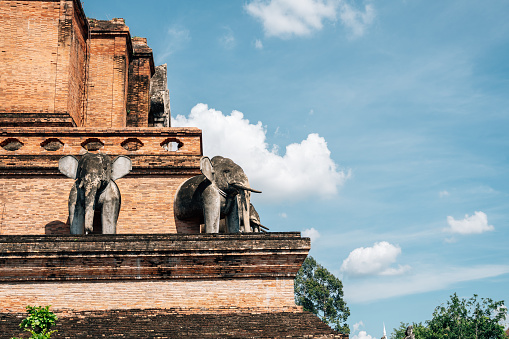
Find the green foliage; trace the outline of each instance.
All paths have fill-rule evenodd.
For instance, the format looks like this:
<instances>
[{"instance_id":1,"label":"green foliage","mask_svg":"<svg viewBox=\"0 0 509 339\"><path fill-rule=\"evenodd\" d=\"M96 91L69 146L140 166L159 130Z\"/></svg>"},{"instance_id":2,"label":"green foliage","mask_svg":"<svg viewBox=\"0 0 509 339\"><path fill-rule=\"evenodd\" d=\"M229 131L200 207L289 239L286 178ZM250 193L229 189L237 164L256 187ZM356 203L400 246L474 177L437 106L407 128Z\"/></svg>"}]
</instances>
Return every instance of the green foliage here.
<instances>
[{"instance_id":1,"label":"green foliage","mask_svg":"<svg viewBox=\"0 0 509 339\"><path fill-rule=\"evenodd\" d=\"M320 265L310 256L308 256L296 276L294 288L296 304L303 306L304 310L317 314L323 321L327 323L336 330L342 333L349 334L349 328L345 322L350 314L349 309L343 299L343 283L326 269Z\"/></svg>"},{"instance_id":2,"label":"green foliage","mask_svg":"<svg viewBox=\"0 0 509 339\"><path fill-rule=\"evenodd\" d=\"M500 323L506 318L507 312L503 301L494 301L489 298L481 298L478 301L478 296L474 294L470 299L460 299L455 292L446 303L435 308L432 319L426 322L425 326L421 324L413 324L415 337L417 339L444 339L448 338L467 339L506 339L504 328ZM391 339L396 339L405 338L405 330L408 325L402 323L399 328L394 329Z\"/></svg>"},{"instance_id":3,"label":"green foliage","mask_svg":"<svg viewBox=\"0 0 509 339\"><path fill-rule=\"evenodd\" d=\"M460 299L455 292L445 305L438 306L433 313L433 318L428 322L428 327L433 338L439 339L446 338L463 338L467 339L474 338L493 339L497 338L506 339L503 326L499 323L506 318L507 310L503 305L503 301L496 302L489 298L478 300L476 295L469 299Z\"/></svg>"},{"instance_id":4,"label":"green foliage","mask_svg":"<svg viewBox=\"0 0 509 339\"><path fill-rule=\"evenodd\" d=\"M29 339L49 339L52 333L56 332L56 330L50 331L50 328L56 324L57 317L54 313L49 310L49 306L27 306L26 309L29 315L20 323L19 327L25 331L29 332L33 335ZM12 339L18 339L17 337Z\"/></svg>"},{"instance_id":5,"label":"green foliage","mask_svg":"<svg viewBox=\"0 0 509 339\"><path fill-rule=\"evenodd\" d=\"M427 336L428 330L426 326L421 323L411 323L413 324L405 323L401 322L399 327L393 330L393 332L390 336L390 339L396 339L405 338L405 333L408 326L411 325L413 326L413 335L414 333L416 339L423 339L428 338Z\"/></svg>"}]
</instances>

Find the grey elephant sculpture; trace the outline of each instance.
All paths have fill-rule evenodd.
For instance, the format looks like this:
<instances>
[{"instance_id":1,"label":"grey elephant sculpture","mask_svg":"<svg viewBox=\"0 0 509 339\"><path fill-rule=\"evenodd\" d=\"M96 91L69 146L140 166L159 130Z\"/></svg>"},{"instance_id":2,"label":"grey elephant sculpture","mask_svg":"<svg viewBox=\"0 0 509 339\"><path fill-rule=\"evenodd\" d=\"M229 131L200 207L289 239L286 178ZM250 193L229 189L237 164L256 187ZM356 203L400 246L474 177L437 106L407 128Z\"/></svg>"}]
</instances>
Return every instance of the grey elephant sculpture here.
<instances>
[{"instance_id":1,"label":"grey elephant sculpture","mask_svg":"<svg viewBox=\"0 0 509 339\"><path fill-rule=\"evenodd\" d=\"M224 217L226 221L226 228L228 233L251 232L251 227L241 227L240 218L244 219L242 225L250 225L250 192L261 193L260 191L250 188L248 179L241 167L228 158L216 156L211 159L203 156L200 161L200 169L203 174L191 178L181 184L176 193L174 205L175 216L181 220L194 220L205 224L205 233L219 233L219 220Z\"/></svg>"},{"instance_id":2,"label":"grey elephant sculpture","mask_svg":"<svg viewBox=\"0 0 509 339\"><path fill-rule=\"evenodd\" d=\"M102 154L85 153L80 160L71 155L62 157L59 161L59 171L68 177L76 180L70 192L68 204L69 208L70 230L71 234L87 234L93 232L93 224L95 210L100 213L102 225L102 234L116 234L116 226L121 204L121 195L115 181L129 173L132 168L131 160L125 156L118 156L112 161L109 156Z\"/></svg>"},{"instance_id":3,"label":"grey elephant sculpture","mask_svg":"<svg viewBox=\"0 0 509 339\"><path fill-rule=\"evenodd\" d=\"M266 232L270 229L267 227L262 225L260 221L260 218L258 213L252 204L250 204L250 223L251 231L254 232ZM243 221L241 219L241 226L243 225Z\"/></svg>"}]
</instances>

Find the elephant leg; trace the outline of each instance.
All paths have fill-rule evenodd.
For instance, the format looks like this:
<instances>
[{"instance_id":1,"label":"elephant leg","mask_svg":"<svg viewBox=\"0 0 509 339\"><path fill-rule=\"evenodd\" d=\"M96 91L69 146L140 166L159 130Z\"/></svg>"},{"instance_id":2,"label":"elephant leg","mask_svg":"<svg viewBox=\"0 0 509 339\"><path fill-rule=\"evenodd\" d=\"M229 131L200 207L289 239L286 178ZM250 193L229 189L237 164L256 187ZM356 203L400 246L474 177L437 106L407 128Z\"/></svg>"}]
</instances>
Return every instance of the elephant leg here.
<instances>
[{"instance_id":1,"label":"elephant leg","mask_svg":"<svg viewBox=\"0 0 509 339\"><path fill-rule=\"evenodd\" d=\"M121 200L120 197L120 192L115 182L111 181L108 185L106 189L102 192L99 198L101 209L102 233L105 234L116 234L116 226L120 209Z\"/></svg>"},{"instance_id":2,"label":"elephant leg","mask_svg":"<svg viewBox=\"0 0 509 339\"><path fill-rule=\"evenodd\" d=\"M229 233L238 233L240 232L240 228L239 209L237 196L232 199L230 210L226 217L227 231Z\"/></svg>"},{"instance_id":3,"label":"elephant leg","mask_svg":"<svg viewBox=\"0 0 509 339\"><path fill-rule=\"evenodd\" d=\"M204 222L205 224L205 233L219 233L219 225L221 204L221 200L219 192L213 185L210 185L206 188L205 188L202 194Z\"/></svg>"},{"instance_id":4,"label":"elephant leg","mask_svg":"<svg viewBox=\"0 0 509 339\"><path fill-rule=\"evenodd\" d=\"M69 197L69 201L68 205L69 209L70 229L70 233L74 235L80 234L84 234L85 214L83 203L83 199L79 199L78 195L78 191L75 184L72 188Z\"/></svg>"}]
</instances>

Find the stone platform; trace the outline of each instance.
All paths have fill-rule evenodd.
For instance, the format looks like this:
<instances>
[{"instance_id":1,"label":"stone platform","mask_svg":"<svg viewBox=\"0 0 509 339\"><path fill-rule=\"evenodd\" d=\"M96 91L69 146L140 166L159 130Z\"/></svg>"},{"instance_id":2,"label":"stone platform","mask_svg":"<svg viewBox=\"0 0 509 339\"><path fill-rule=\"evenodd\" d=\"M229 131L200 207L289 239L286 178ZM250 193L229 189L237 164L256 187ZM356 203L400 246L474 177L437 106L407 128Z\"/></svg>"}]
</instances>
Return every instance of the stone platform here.
<instances>
[{"instance_id":1,"label":"stone platform","mask_svg":"<svg viewBox=\"0 0 509 339\"><path fill-rule=\"evenodd\" d=\"M23 312L26 305L52 305L52 310L59 312L72 312L123 309L180 309L179 313L270 312L300 312L301 308L295 306L293 286L295 276L310 249L310 238L302 238L298 232L287 233L225 234L197 234L193 235L173 234L63 236L0 236L0 312Z\"/></svg>"}]
</instances>

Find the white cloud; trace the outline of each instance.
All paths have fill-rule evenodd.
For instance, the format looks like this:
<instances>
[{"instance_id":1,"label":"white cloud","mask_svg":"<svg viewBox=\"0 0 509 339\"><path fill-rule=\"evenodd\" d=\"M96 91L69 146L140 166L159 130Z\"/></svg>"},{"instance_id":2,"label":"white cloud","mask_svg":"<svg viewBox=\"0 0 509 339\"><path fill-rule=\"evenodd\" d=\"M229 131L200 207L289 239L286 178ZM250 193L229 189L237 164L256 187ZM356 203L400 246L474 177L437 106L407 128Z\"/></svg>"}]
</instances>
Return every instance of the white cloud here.
<instances>
[{"instance_id":1,"label":"white cloud","mask_svg":"<svg viewBox=\"0 0 509 339\"><path fill-rule=\"evenodd\" d=\"M284 212L280 213L279 216L283 218L287 218L287 214Z\"/></svg>"},{"instance_id":2,"label":"white cloud","mask_svg":"<svg viewBox=\"0 0 509 339\"><path fill-rule=\"evenodd\" d=\"M375 275L399 275L409 270L409 266L390 267L396 260L397 256L401 253L401 248L384 241L373 244L373 247L361 247L353 250L343 262L340 270L350 276Z\"/></svg>"},{"instance_id":3,"label":"white cloud","mask_svg":"<svg viewBox=\"0 0 509 339\"><path fill-rule=\"evenodd\" d=\"M319 232L315 229L313 228L309 228L311 229L306 229L303 231L302 232L302 236L304 237L308 237L312 240L310 241L313 242L317 240L321 236Z\"/></svg>"},{"instance_id":4,"label":"white cloud","mask_svg":"<svg viewBox=\"0 0 509 339\"><path fill-rule=\"evenodd\" d=\"M375 12L372 5L366 5L363 11L355 9L344 0L253 0L244 7L248 13L262 22L266 36L274 36L282 38L288 38L294 36L305 36L322 29L324 20L336 21L338 10L341 22L345 27L351 31L352 38L358 37L363 35L367 27L372 23L375 16Z\"/></svg>"},{"instance_id":5,"label":"white cloud","mask_svg":"<svg viewBox=\"0 0 509 339\"><path fill-rule=\"evenodd\" d=\"M156 53L158 54L156 62L159 64L172 54L177 51L183 48L191 39L190 33L188 29L180 26L173 26L168 28L166 38L165 49L160 53Z\"/></svg>"},{"instance_id":6,"label":"white cloud","mask_svg":"<svg viewBox=\"0 0 509 339\"><path fill-rule=\"evenodd\" d=\"M358 331L360 327L364 327L364 325L363 321L361 321L359 322L354 324L353 327L353 328L352 332L354 333Z\"/></svg>"},{"instance_id":7,"label":"white cloud","mask_svg":"<svg viewBox=\"0 0 509 339\"><path fill-rule=\"evenodd\" d=\"M375 339L375 337L368 335L366 331L360 331L359 334L353 336L352 339Z\"/></svg>"},{"instance_id":8,"label":"white cloud","mask_svg":"<svg viewBox=\"0 0 509 339\"><path fill-rule=\"evenodd\" d=\"M365 5L364 12L354 8L345 2L342 2L340 6L340 19L344 26L348 28L351 32L351 37L356 38L364 35L366 29L373 21L375 17L375 13L374 9L372 5Z\"/></svg>"},{"instance_id":9,"label":"white cloud","mask_svg":"<svg viewBox=\"0 0 509 339\"><path fill-rule=\"evenodd\" d=\"M267 1L259 0L255 0L245 6L246 9L249 14L262 21L266 35L287 38L293 35L300 36L308 35L313 31L322 29L323 25L322 23L323 19L336 20L336 5L334 1L326 0L273 0Z\"/></svg>"},{"instance_id":10,"label":"white cloud","mask_svg":"<svg viewBox=\"0 0 509 339\"><path fill-rule=\"evenodd\" d=\"M343 280L345 298L347 302L354 303L370 302L378 300L439 290L447 289L461 282L477 280L494 277L509 273L509 265L483 265L485 266L463 267L442 267L438 270L413 270L418 273L395 277L378 278L362 281L357 280L351 283L348 281Z\"/></svg>"},{"instance_id":11,"label":"white cloud","mask_svg":"<svg viewBox=\"0 0 509 339\"><path fill-rule=\"evenodd\" d=\"M316 134L309 134L305 140L286 146L286 151L284 155L278 155L277 148L269 147L266 141L266 131L261 122L252 125L239 111L234 111L229 115L223 115L222 112L210 109L204 104L197 104L191 111L188 117L179 115L172 119L172 126L184 127L188 126L202 128L204 155L210 156L221 155L232 159L244 169L250 181L252 187L263 191L259 198L276 200L280 199L293 200L304 199L312 196L331 197L337 194L338 187L342 185L350 174L337 169L337 165L331 158L325 139Z\"/></svg>"},{"instance_id":12,"label":"white cloud","mask_svg":"<svg viewBox=\"0 0 509 339\"><path fill-rule=\"evenodd\" d=\"M257 49L261 49L259 50L263 49L263 44L261 40L257 39L256 39L255 44L255 48Z\"/></svg>"},{"instance_id":13,"label":"white cloud","mask_svg":"<svg viewBox=\"0 0 509 339\"><path fill-rule=\"evenodd\" d=\"M470 216L467 214L464 219L460 220L455 220L452 216L448 216L447 219L449 226L450 227L445 230L453 233L466 234L479 234L488 231L494 231L494 226L488 224L487 215L480 211L476 211L474 215Z\"/></svg>"}]
</instances>

